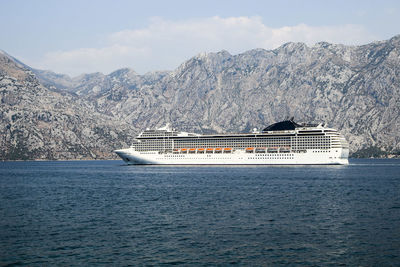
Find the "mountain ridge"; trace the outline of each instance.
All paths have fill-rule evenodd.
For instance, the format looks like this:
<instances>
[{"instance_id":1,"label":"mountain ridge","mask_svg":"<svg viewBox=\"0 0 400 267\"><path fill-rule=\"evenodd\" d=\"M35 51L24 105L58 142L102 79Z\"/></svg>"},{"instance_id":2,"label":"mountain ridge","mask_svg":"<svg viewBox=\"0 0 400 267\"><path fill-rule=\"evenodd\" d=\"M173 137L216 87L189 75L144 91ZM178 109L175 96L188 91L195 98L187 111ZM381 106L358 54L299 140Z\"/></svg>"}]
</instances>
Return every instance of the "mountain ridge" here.
<instances>
[{"instance_id":1,"label":"mountain ridge","mask_svg":"<svg viewBox=\"0 0 400 267\"><path fill-rule=\"evenodd\" d=\"M15 62L4 54L0 54L0 101L1 105L0 114L0 160L63 159L109 159L116 158L113 152L114 146L127 146L129 141L133 138L134 128L123 122L117 122L105 114L99 114L89 102L80 99L74 94L64 91L48 89L41 84L32 71Z\"/></svg>"},{"instance_id":2,"label":"mountain ridge","mask_svg":"<svg viewBox=\"0 0 400 267\"><path fill-rule=\"evenodd\" d=\"M339 129L349 141L353 153L369 147L376 147L389 152L400 151L400 133L395 129L400 129L400 88L400 34L388 40L376 42L360 46L350 46L321 42L309 47L303 43L287 43L273 50L256 48L234 56L224 50L214 53L201 53L185 61L173 71L153 72L141 75L128 68L119 69L107 75L99 73L89 74L79 76L69 83L64 76L58 76L50 72L35 70L30 70L45 87L52 92L73 94L76 100L96 114L93 120L105 118L130 126L131 136L148 127L158 127L170 122L178 129L205 133L214 132L240 132L249 131L255 127L261 128L287 117L295 116L296 120L302 122L323 122L332 127ZM129 145L129 139L123 139L125 143Z\"/></svg>"}]
</instances>

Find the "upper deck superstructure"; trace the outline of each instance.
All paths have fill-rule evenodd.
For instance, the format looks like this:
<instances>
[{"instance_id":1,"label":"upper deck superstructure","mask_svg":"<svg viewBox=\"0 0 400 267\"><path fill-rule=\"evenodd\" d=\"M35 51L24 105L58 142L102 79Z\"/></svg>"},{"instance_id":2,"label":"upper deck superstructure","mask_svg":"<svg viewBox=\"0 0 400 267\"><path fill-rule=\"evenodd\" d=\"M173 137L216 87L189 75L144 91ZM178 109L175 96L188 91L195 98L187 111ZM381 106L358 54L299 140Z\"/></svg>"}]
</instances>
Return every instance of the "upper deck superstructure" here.
<instances>
[{"instance_id":1,"label":"upper deck superstructure","mask_svg":"<svg viewBox=\"0 0 400 267\"><path fill-rule=\"evenodd\" d=\"M296 123L292 120L287 120L270 125L260 132L228 134L212 134L204 135L177 131L168 126L153 130L148 129L142 132L134 141L133 145L128 149L116 151L126 162L136 164L145 164L148 160L150 164L195 164L202 162L201 164L227 164L220 161L223 154L225 161L231 159L232 164L313 164L311 155L317 156L314 164L325 164L324 162L332 162L327 164L348 164L348 144L345 139L337 130L314 124L302 125ZM302 162L301 158L307 158L307 162ZM159 155L153 157L143 155ZM264 160L251 160L255 158Z\"/></svg>"}]
</instances>

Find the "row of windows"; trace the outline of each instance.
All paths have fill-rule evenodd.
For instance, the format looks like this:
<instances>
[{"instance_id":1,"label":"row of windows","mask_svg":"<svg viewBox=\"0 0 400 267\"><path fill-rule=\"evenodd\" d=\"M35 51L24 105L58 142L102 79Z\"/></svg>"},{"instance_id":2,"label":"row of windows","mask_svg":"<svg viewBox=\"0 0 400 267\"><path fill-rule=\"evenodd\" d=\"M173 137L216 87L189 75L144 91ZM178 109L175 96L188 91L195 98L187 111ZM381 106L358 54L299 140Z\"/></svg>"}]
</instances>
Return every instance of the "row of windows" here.
<instances>
[{"instance_id":1,"label":"row of windows","mask_svg":"<svg viewBox=\"0 0 400 267\"><path fill-rule=\"evenodd\" d=\"M255 143L272 143L270 142L276 143L303 142L327 142L331 140L329 137L323 137L315 138L275 138L261 139L256 138L234 139L222 139L224 138L218 139L180 139L176 140L170 139L148 139L140 140L142 144L147 142L164 143L171 143L173 142L178 143L211 143L219 142L226 143L246 143L250 142ZM339 141L341 140L336 140Z\"/></svg>"},{"instance_id":2,"label":"row of windows","mask_svg":"<svg viewBox=\"0 0 400 267\"><path fill-rule=\"evenodd\" d=\"M139 151L154 150L163 150L177 148L179 149L184 148L196 148L229 147L239 149L250 147L291 147L294 149L329 149L331 144L329 137L315 138L317 137L303 138L291 138L285 137L287 138L251 139L246 138L234 139L221 139L217 140L207 139L174 140L166 139L142 140L133 146Z\"/></svg>"},{"instance_id":3,"label":"row of windows","mask_svg":"<svg viewBox=\"0 0 400 267\"><path fill-rule=\"evenodd\" d=\"M205 159L215 160L217 158L213 157L200 157L202 158L198 157L193 158L189 157L186 157L182 155L181 156L179 155L165 155L164 158L182 158L189 159L193 159L197 160L202 159L204 160ZM229 160L233 159L230 157L218 157L218 160L224 159ZM162 160L163 158L157 158L157 160Z\"/></svg>"},{"instance_id":4,"label":"row of windows","mask_svg":"<svg viewBox=\"0 0 400 267\"><path fill-rule=\"evenodd\" d=\"M282 157L274 156L276 157L271 156L269 157L251 157L248 159L294 159L294 157L286 156L288 157Z\"/></svg>"},{"instance_id":5,"label":"row of windows","mask_svg":"<svg viewBox=\"0 0 400 267\"><path fill-rule=\"evenodd\" d=\"M313 144L311 145L303 145L299 146L287 147L287 149L297 150L310 149L329 149L332 147L328 145L317 145ZM137 146L134 148L138 151L157 151L172 150L172 147L156 146ZM176 147L175 145L175 149L192 148L209 148L222 147L220 146L205 146L207 147L201 146L181 147ZM245 149L249 147L249 146L245 145L247 146L230 146L230 148L235 149ZM268 149L272 149L274 147L270 147L266 146Z\"/></svg>"},{"instance_id":6,"label":"row of windows","mask_svg":"<svg viewBox=\"0 0 400 267\"><path fill-rule=\"evenodd\" d=\"M294 156L286 155L282 156L272 156L254 157L249 157L248 159L260 160L261 159L294 159ZM217 158L211 157L204 157L198 158L200 157L193 158L187 157L183 155L178 155L172 154L174 155L165 155L164 158L176 158L195 159L209 159L213 160ZM228 160L233 159L230 157L218 157L218 160L222 159L226 159ZM161 158L157 158L158 160L163 159Z\"/></svg>"}]
</instances>

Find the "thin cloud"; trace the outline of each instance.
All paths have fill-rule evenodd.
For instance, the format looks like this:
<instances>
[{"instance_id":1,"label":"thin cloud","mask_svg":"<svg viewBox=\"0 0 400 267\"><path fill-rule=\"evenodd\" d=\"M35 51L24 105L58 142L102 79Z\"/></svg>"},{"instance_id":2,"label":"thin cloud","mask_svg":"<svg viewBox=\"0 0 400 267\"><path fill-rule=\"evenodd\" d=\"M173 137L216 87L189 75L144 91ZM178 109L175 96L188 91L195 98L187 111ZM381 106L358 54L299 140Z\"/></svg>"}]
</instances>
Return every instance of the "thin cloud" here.
<instances>
[{"instance_id":1,"label":"thin cloud","mask_svg":"<svg viewBox=\"0 0 400 267\"><path fill-rule=\"evenodd\" d=\"M180 21L172 21L157 17L151 19L147 27L140 29L128 29L110 34L105 41L106 45L100 48L83 48L67 51L58 51L47 53L41 62L35 65L41 68L74 75L99 71L104 73L108 73L122 67L130 67L140 73L159 70L174 70L180 63L201 52L214 52L227 49L232 55L256 48L273 49L287 42L303 42L309 45L322 41L354 45L368 43L376 38L361 25L313 26L302 24L277 28L270 27L264 24L261 17L234 17L222 18L217 16L213 17Z\"/></svg>"}]
</instances>

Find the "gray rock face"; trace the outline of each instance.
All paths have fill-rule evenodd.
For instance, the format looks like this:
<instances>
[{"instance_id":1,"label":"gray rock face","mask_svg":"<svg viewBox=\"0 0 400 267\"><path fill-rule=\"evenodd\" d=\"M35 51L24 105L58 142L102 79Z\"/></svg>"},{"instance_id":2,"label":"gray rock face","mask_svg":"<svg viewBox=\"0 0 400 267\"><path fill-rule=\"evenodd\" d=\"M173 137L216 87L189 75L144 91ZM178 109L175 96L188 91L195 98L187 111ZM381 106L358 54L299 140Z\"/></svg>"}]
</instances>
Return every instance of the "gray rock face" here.
<instances>
[{"instance_id":1,"label":"gray rock face","mask_svg":"<svg viewBox=\"0 0 400 267\"><path fill-rule=\"evenodd\" d=\"M350 142L352 151L371 146L378 146L388 151L400 149L399 119L400 55L400 35L389 40L361 46L351 46L337 45L321 42L310 48L301 43L288 43L275 50L256 49L234 56L225 51L217 53L201 54L185 62L174 71L147 83L135 84L135 90L125 85L116 83L100 95L90 93L84 96L95 101L99 110L134 125L139 129L158 126L170 122L177 127L188 130L203 132L247 131L255 127L262 127L291 116L301 122L323 122L342 131Z\"/></svg>"},{"instance_id":2,"label":"gray rock face","mask_svg":"<svg viewBox=\"0 0 400 267\"><path fill-rule=\"evenodd\" d=\"M147 127L157 127L169 122L179 129L200 132L235 132L248 131L255 127L262 128L274 122L293 116L297 122L322 122L341 131L349 141L353 152L365 147L377 146L387 151L400 150L400 104L400 35L389 40L360 46L348 46L331 44L322 42L310 47L300 43L288 43L274 50L256 49L234 56L225 51L198 55L185 62L174 71L140 75L129 69L118 70L108 75L97 73L71 78L49 72L33 70L41 82L47 85L48 89L39 84L32 72L28 75L37 85L28 87L23 84L19 87L9 77L3 76L1 90L10 85L30 91L31 97L45 90L47 94L57 94L57 98L48 98L45 107L57 105L53 101L63 103L70 101L78 104L70 107L71 116L78 113L80 120L74 121L77 132L93 130L93 124L103 123L102 128L110 133L112 128L117 137L108 141L108 149L121 147L121 142L128 144L130 136ZM10 106L25 94L16 94L14 90L5 96ZM63 129L65 121L50 123L52 129ZM68 137L69 143L74 144L75 139ZM81 143L91 142L83 138L79 139ZM7 117L10 122L12 115L7 114L1 118ZM16 111L21 112L22 107L17 105ZM35 94L33 88L42 88ZM2 145L9 145L9 141L3 141ZM129 129L129 134L121 129Z\"/></svg>"},{"instance_id":3,"label":"gray rock face","mask_svg":"<svg viewBox=\"0 0 400 267\"><path fill-rule=\"evenodd\" d=\"M0 54L0 101L1 105L0 114L0 160L13 159L78 159L115 158L113 151L116 147L127 146L135 133L135 129L124 122L119 122L108 116L97 112L89 102L67 92L54 92L42 86L31 71L24 69L21 65L9 60L7 56Z\"/></svg>"}]
</instances>

